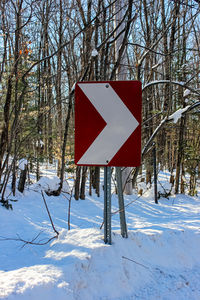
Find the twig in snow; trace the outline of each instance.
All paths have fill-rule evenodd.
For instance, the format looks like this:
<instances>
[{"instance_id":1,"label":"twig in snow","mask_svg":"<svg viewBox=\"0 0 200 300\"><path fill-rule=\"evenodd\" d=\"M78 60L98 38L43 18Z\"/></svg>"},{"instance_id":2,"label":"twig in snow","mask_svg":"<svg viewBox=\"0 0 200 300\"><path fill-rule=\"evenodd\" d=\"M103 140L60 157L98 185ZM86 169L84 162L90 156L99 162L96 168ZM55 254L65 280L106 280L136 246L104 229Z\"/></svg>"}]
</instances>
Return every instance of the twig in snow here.
<instances>
[{"instance_id":1,"label":"twig in snow","mask_svg":"<svg viewBox=\"0 0 200 300\"><path fill-rule=\"evenodd\" d=\"M70 194L68 191L67 195L68 193L69 197L66 196L62 193L65 198L69 201L68 210L68 230L70 230L70 223L71 209L71 202L73 194L74 186L74 184L70 191Z\"/></svg>"},{"instance_id":2,"label":"twig in snow","mask_svg":"<svg viewBox=\"0 0 200 300\"><path fill-rule=\"evenodd\" d=\"M41 232L35 236L31 241L29 241L22 239L17 233L17 238L8 238L1 236L0 237L0 241L17 241L22 242L25 244L20 248L22 248L29 244L32 245L38 245L40 246L48 244L49 242L58 237L58 235L56 235L50 238L44 242L38 241L40 242L35 242L35 241L39 236L41 233Z\"/></svg>"},{"instance_id":3,"label":"twig in snow","mask_svg":"<svg viewBox=\"0 0 200 300\"><path fill-rule=\"evenodd\" d=\"M51 224L54 231L57 235L58 237L59 234L60 233L56 230L51 217L47 204L42 190L41 191L42 197L47 211Z\"/></svg>"},{"instance_id":4,"label":"twig in snow","mask_svg":"<svg viewBox=\"0 0 200 300\"><path fill-rule=\"evenodd\" d=\"M150 268L146 266L131 259L124 256L122 256L122 258L130 261L135 263L136 264L141 266L145 268L146 269L150 270Z\"/></svg>"},{"instance_id":5,"label":"twig in snow","mask_svg":"<svg viewBox=\"0 0 200 300\"><path fill-rule=\"evenodd\" d=\"M42 241L36 242L37 238L40 236L41 232L39 232L33 239L29 241L25 240L22 238L17 234L17 238L8 238L0 236L0 241L19 241L24 243L24 246L23 244L22 248L26 246L27 244L36 245L45 245L49 243L51 241L56 238L58 238L59 232L56 230L54 225L48 208L43 192L41 190L42 197L45 204L46 209L51 223L53 229L56 234L56 235L43 242Z\"/></svg>"}]
</instances>

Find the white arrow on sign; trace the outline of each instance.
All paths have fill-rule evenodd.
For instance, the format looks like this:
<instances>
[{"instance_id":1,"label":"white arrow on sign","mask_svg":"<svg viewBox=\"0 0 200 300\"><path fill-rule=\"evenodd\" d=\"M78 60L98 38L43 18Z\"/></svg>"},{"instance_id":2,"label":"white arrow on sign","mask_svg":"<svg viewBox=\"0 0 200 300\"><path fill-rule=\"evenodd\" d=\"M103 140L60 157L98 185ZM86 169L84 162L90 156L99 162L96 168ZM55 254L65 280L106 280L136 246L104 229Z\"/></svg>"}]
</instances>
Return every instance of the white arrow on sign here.
<instances>
[{"instance_id":1,"label":"white arrow on sign","mask_svg":"<svg viewBox=\"0 0 200 300\"><path fill-rule=\"evenodd\" d=\"M106 83L79 83L78 85L105 121L107 124L104 128L77 163L78 164L88 164L107 165L112 159L129 137L138 126L139 124L138 122L124 103L111 86L110 84Z\"/></svg>"}]
</instances>

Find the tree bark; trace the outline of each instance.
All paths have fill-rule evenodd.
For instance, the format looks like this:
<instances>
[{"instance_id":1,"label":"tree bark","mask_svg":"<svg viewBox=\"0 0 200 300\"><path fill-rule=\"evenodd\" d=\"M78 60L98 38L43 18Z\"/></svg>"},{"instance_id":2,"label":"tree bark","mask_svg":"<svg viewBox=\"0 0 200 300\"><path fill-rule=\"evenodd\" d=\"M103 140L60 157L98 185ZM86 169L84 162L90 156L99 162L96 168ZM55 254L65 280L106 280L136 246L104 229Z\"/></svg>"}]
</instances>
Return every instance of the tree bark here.
<instances>
[{"instance_id":1,"label":"tree bark","mask_svg":"<svg viewBox=\"0 0 200 300\"><path fill-rule=\"evenodd\" d=\"M85 187L87 176L87 167L83 166L82 169L82 176L81 181L80 194L80 198L81 200L85 200Z\"/></svg>"},{"instance_id":2,"label":"tree bark","mask_svg":"<svg viewBox=\"0 0 200 300\"><path fill-rule=\"evenodd\" d=\"M21 170L20 175L18 186L18 190L22 193L23 193L25 186L26 179L27 173L27 171L28 169L26 164L24 170Z\"/></svg>"}]
</instances>

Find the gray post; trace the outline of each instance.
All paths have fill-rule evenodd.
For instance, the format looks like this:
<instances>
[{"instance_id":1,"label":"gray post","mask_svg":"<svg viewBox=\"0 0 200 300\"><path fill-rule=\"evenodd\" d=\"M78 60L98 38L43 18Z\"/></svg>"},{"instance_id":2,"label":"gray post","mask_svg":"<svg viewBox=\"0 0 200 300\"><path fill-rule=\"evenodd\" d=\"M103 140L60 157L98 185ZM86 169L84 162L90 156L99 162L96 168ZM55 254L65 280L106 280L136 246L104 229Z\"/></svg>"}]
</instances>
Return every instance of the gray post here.
<instances>
[{"instance_id":1,"label":"gray post","mask_svg":"<svg viewBox=\"0 0 200 300\"><path fill-rule=\"evenodd\" d=\"M157 189L157 173L156 158L156 147L154 142L153 147L153 158L154 174L154 193L155 203L158 204L158 200Z\"/></svg>"},{"instance_id":2,"label":"gray post","mask_svg":"<svg viewBox=\"0 0 200 300\"><path fill-rule=\"evenodd\" d=\"M126 221L125 214L124 200L123 193L122 184L122 180L121 167L116 167L116 175L118 199L119 207L120 213L119 211L120 219L121 234L123 238L127 238L128 237Z\"/></svg>"},{"instance_id":3,"label":"gray post","mask_svg":"<svg viewBox=\"0 0 200 300\"><path fill-rule=\"evenodd\" d=\"M111 244L111 167L104 167L104 242L107 244Z\"/></svg>"}]
</instances>

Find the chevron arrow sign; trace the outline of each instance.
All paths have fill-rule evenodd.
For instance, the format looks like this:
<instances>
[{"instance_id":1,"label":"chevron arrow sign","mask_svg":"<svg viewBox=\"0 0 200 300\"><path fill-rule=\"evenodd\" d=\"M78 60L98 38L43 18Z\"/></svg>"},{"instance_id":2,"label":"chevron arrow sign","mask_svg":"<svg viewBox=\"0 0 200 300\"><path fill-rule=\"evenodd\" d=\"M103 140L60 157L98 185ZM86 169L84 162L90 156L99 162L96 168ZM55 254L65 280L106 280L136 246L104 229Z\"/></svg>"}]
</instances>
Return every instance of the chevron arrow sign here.
<instances>
[{"instance_id":1,"label":"chevron arrow sign","mask_svg":"<svg viewBox=\"0 0 200 300\"><path fill-rule=\"evenodd\" d=\"M107 81L105 82L77 82L75 89L75 162L77 165L100 166L139 166L141 158L141 91L141 83L138 81Z\"/></svg>"}]
</instances>

